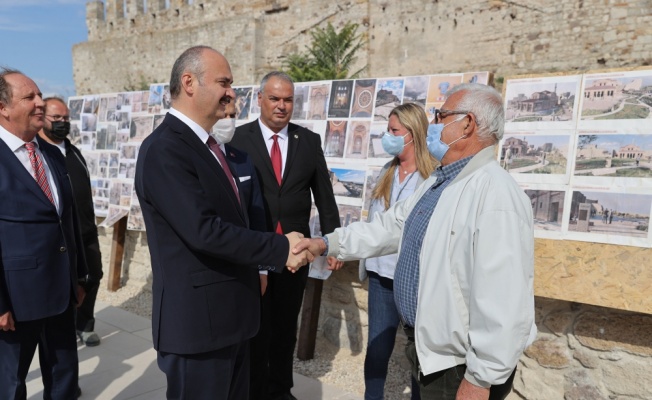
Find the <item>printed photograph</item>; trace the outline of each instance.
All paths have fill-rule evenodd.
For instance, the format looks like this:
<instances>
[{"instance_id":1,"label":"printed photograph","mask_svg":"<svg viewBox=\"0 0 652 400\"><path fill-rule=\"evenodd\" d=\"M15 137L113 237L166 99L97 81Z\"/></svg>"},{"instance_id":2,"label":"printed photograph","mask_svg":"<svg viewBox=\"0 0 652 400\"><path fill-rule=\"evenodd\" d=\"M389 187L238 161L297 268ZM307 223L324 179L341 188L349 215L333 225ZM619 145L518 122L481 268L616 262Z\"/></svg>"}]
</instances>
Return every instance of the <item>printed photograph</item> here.
<instances>
[{"instance_id":1,"label":"printed photograph","mask_svg":"<svg viewBox=\"0 0 652 400\"><path fill-rule=\"evenodd\" d=\"M546 82L508 82L505 94L505 122L546 122L569 121L573 120L573 112L576 99L577 82L569 81L554 81L547 78Z\"/></svg>"},{"instance_id":2,"label":"printed photograph","mask_svg":"<svg viewBox=\"0 0 652 400\"><path fill-rule=\"evenodd\" d=\"M70 98L68 102L68 106L71 120L80 120L81 115L83 107L84 99L82 98Z\"/></svg>"},{"instance_id":3,"label":"printed photograph","mask_svg":"<svg viewBox=\"0 0 652 400\"><path fill-rule=\"evenodd\" d=\"M135 161L137 157L138 150L140 146L139 144L133 144L129 143L125 144L124 143L120 145L120 161L127 160L131 160Z\"/></svg>"},{"instance_id":4,"label":"printed photograph","mask_svg":"<svg viewBox=\"0 0 652 400\"><path fill-rule=\"evenodd\" d=\"M327 114L331 83L326 84L319 84L311 86L310 91L309 107L308 112L307 119L316 120L327 120Z\"/></svg>"},{"instance_id":5,"label":"printed photograph","mask_svg":"<svg viewBox=\"0 0 652 400\"><path fill-rule=\"evenodd\" d=\"M620 73L608 74L601 74L597 79L588 74L585 79L581 113L581 120L626 120L647 119L651 117L652 99L652 72L647 72L625 74Z\"/></svg>"},{"instance_id":6,"label":"printed photograph","mask_svg":"<svg viewBox=\"0 0 652 400\"><path fill-rule=\"evenodd\" d=\"M366 172L366 179L364 188L363 199L362 215L364 218L364 220L368 220L368 212L370 208L373 190L377 185L381 169L381 167L369 167Z\"/></svg>"},{"instance_id":7,"label":"printed photograph","mask_svg":"<svg viewBox=\"0 0 652 400\"><path fill-rule=\"evenodd\" d=\"M377 82L375 98L374 120L379 121L388 121L391 110L402 103L404 87L404 78L394 78L392 79L378 79Z\"/></svg>"},{"instance_id":8,"label":"printed photograph","mask_svg":"<svg viewBox=\"0 0 652 400\"><path fill-rule=\"evenodd\" d=\"M462 82L462 76L458 74L444 74L440 75L434 75L430 76L428 88L428 93L426 103L433 103L435 107L440 107L445 101L449 90Z\"/></svg>"},{"instance_id":9,"label":"printed photograph","mask_svg":"<svg viewBox=\"0 0 652 400\"><path fill-rule=\"evenodd\" d=\"M330 103L328 115L329 118L348 118L350 111L352 98L353 82L352 80L345 80L341 81L332 81Z\"/></svg>"},{"instance_id":10,"label":"printed photograph","mask_svg":"<svg viewBox=\"0 0 652 400\"><path fill-rule=\"evenodd\" d=\"M420 105L425 108L427 99L428 87L430 77L426 76L414 76L405 78L405 87L403 99L402 104L409 103L415 103Z\"/></svg>"},{"instance_id":11,"label":"printed photograph","mask_svg":"<svg viewBox=\"0 0 652 400\"><path fill-rule=\"evenodd\" d=\"M340 218L341 227L345 227L354 222L361 221L361 206L356 206L339 204L338 206Z\"/></svg>"},{"instance_id":12,"label":"printed photograph","mask_svg":"<svg viewBox=\"0 0 652 400\"><path fill-rule=\"evenodd\" d=\"M97 127L97 116L94 114L82 114L81 117L82 132L91 132L96 131Z\"/></svg>"},{"instance_id":13,"label":"printed photograph","mask_svg":"<svg viewBox=\"0 0 652 400\"><path fill-rule=\"evenodd\" d=\"M241 120L245 120L249 118L250 108L251 103L252 87L243 87L239 88L233 88L237 96L235 100L236 118Z\"/></svg>"},{"instance_id":14,"label":"printed photograph","mask_svg":"<svg viewBox=\"0 0 652 400\"><path fill-rule=\"evenodd\" d=\"M305 84L296 84L294 92L293 110L292 119L295 120L306 120L308 115L309 94L310 86Z\"/></svg>"},{"instance_id":15,"label":"printed photograph","mask_svg":"<svg viewBox=\"0 0 652 400\"><path fill-rule=\"evenodd\" d=\"M362 194L366 175L366 170L345 169L329 168L329 171L334 193L337 196L360 198L362 198Z\"/></svg>"},{"instance_id":16,"label":"printed photograph","mask_svg":"<svg viewBox=\"0 0 652 400\"><path fill-rule=\"evenodd\" d=\"M538 174L567 174L567 169L570 137L565 135L507 135L504 138L501 150L501 162L503 167L510 173Z\"/></svg>"},{"instance_id":17,"label":"printed photograph","mask_svg":"<svg viewBox=\"0 0 652 400\"><path fill-rule=\"evenodd\" d=\"M579 176L595 176L648 178L652 178L652 135L641 135L631 134L619 135L596 134L592 135L580 135L578 139L574 175Z\"/></svg>"},{"instance_id":18,"label":"printed photograph","mask_svg":"<svg viewBox=\"0 0 652 400\"><path fill-rule=\"evenodd\" d=\"M569 231L643 238L648 238L650 210L652 205L652 195L588 191L573 191L570 212Z\"/></svg>"},{"instance_id":19,"label":"printed photograph","mask_svg":"<svg viewBox=\"0 0 652 400\"><path fill-rule=\"evenodd\" d=\"M351 110L351 118L370 118L373 116L374 96L376 83L376 79L366 79L362 80L356 80L354 86L354 95Z\"/></svg>"},{"instance_id":20,"label":"printed photograph","mask_svg":"<svg viewBox=\"0 0 652 400\"><path fill-rule=\"evenodd\" d=\"M149 115L150 116L134 116L131 121L130 133L129 140L131 142L141 142L152 132L153 122L153 116Z\"/></svg>"},{"instance_id":21,"label":"printed photograph","mask_svg":"<svg viewBox=\"0 0 652 400\"><path fill-rule=\"evenodd\" d=\"M99 97L97 96L84 96L84 103L82 113L92 114L96 114L98 110L99 106Z\"/></svg>"},{"instance_id":22,"label":"printed photograph","mask_svg":"<svg viewBox=\"0 0 652 400\"><path fill-rule=\"evenodd\" d=\"M525 190L526 195L530 198L533 212L534 222L534 228L538 230L553 231L561 231L561 227L563 215L565 195L565 191L535 190Z\"/></svg>"},{"instance_id":23,"label":"printed photograph","mask_svg":"<svg viewBox=\"0 0 652 400\"><path fill-rule=\"evenodd\" d=\"M374 122L371 125L369 145L368 158L389 158L393 157L390 154L386 153L382 145L382 138L383 134L387 131L387 123Z\"/></svg>"},{"instance_id":24,"label":"printed photograph","mask_svg":"<svg viewBox=\"0 0 652 400\"><path fill-rule=\"evenodd\" d=\"M328 121L326 131L324 147L324 157L343 157L346 138L347 121Z\"/></svg>"},{"instance_id":25,"label":"printed photograph","mask_svg":"<svg viewBox=\"0 0 652 400\"><path fill-rule=\"evenodd\" d=\"M345 158L367 159L367 157L370 128L370 121L349 121L348 128L346 150Z\"/></svg>"}]
</instances>

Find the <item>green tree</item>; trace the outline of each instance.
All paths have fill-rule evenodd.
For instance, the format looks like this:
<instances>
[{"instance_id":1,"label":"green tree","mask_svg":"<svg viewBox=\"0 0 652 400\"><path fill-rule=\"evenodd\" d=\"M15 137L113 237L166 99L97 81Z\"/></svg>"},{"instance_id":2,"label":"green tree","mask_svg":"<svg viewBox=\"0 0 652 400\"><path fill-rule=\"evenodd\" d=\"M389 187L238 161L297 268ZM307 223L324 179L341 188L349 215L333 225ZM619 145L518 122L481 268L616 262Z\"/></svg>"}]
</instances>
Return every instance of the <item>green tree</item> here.
<instances>
[{"instance_id":1,"label":"green tree","mask_svg":"<svg viewBox=\"0 0 652 400\"><path fill-rule=\"evenodd\" d=\"M298 82L352 78L356 78L366 69L366 65L353 73L349 72L357 60L356 52L363 46L364 42L361 35L357 34L358 24L347 22L338 33L330 22L325 28L317 28L310 33L312 38L311 44L307 49L307 53L302 54L296 53L289 55L284 64L286 73Z\"/></svg>"}]
</instances>

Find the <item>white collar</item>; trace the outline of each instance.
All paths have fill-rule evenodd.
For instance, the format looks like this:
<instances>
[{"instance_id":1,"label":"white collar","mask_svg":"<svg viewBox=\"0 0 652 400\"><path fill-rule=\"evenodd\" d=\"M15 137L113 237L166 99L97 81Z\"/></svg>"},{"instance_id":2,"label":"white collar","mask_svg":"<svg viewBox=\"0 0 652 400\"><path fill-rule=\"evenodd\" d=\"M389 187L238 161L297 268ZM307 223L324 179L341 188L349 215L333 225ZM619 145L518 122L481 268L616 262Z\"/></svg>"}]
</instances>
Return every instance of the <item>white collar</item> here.
<instances>
[{"instance_id":1,"label":"white collar","mask_svg":"<svg viewBox=\"0 0 652 400\"><path fill-rule=\"evenodd\" d=\"M277 134L270 129L262 122L260 118L259 117L258 121L261 131L266 142L270 140L273 136ZM278 133L280 139L285 140L287 140L288 136L288 125L285 126L285 127L281 129Z\"/></svg>"}]
</instances>

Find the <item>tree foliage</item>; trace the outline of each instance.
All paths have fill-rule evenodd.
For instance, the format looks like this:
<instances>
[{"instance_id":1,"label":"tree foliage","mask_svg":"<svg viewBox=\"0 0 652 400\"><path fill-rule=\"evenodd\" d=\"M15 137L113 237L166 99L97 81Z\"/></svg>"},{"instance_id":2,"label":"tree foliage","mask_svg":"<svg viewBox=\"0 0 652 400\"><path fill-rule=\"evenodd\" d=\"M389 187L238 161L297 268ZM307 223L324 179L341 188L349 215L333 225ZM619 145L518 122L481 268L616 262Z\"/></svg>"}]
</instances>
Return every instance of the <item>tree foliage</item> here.
<instances>
[{"instance_id":1,"label":"tree foliage","mask_svg":"<svg viewBox=\"0 0 652 400\"><path fill-rule=\"evenodd\" d=\"M338 33L330 22L325 28L317 28L310 33L312 38L311 44L307 49L307 53L296 53L289 55L284 64L285 70L295 81L299 82L353 78L357 78L366 68L365 66L354 72L350 73L357 59L356 53L364 44L361 35L357 34L358 24L349 22L345 24Z\"/></svg>"}]
</instances>

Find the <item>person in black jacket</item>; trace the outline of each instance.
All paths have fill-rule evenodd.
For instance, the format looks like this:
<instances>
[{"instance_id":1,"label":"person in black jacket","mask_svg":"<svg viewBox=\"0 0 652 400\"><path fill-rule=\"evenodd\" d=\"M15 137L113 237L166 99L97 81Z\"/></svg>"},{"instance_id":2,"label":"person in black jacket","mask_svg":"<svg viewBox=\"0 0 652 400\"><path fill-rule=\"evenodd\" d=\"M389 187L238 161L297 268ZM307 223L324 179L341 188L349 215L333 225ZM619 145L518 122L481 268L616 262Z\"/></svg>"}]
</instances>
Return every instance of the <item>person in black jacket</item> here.
<instances>
[{"instance_id":1,"label":"person in black jacket","mask_svg":"<svg viewBox=\"0 0 652 400\"><path fill-rule=\"evenodd\" d=\"M100 344L100 338L94 331L94 308L101 278L103 277L101 258L92 195L89 172L84 159L79 149L73 145L66 137L70 131L70 122L69 109L62 99L54 97L45 98L45 112L44 125L39 134L43 139L59 148L65 157L66 167L72 183L73 195L79 219L84 252L87 261L88 277L85 285L86 295L84 302L77 308L76 319L77 336L86 346L96 346Z\"/></svg>"}]
</instances>

